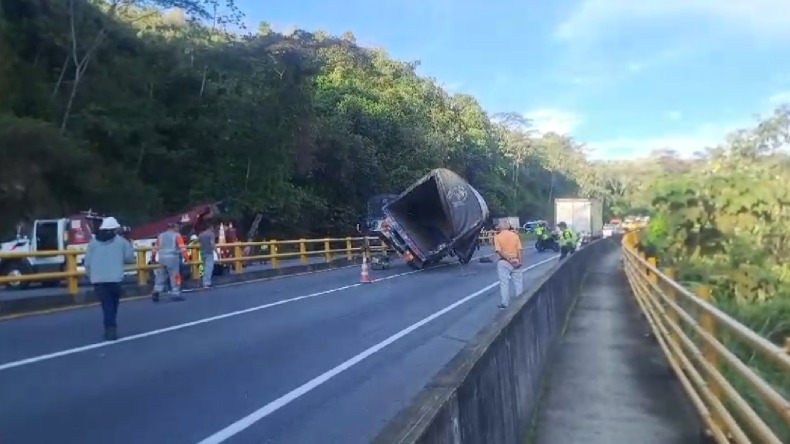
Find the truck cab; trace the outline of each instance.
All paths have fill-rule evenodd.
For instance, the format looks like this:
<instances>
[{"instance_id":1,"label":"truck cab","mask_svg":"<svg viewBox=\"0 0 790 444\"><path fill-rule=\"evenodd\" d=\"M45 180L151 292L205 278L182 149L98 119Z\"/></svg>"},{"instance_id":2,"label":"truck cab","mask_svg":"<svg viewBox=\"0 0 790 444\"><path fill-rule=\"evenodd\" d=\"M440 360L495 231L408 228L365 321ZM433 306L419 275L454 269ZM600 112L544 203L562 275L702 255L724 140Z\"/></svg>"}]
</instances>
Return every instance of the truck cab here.
<instances>
[{"instance_id":1,"label":"truck cab","mask_svg":"<svg viewBox=\"0 0 790 444\"><path fill-rule=\"evenodd\" d=\"M54 252L69 250L76 250L84 253L94 233L98 228L103 218L88 212L67 218L34 220L28 236L18 232L16 240L0 244L0 253L19 253ZM66 258L63 254L48 256L33 256L6 258L0 258L0 273L4 276L18 276L32 274L58 272L65 271L66 263ZM22 289L30 287L31 281L13 281L6 284L9 288ZM84 254L78 254L77 259L77 264L80 268L84 261ZM47 285L55 285L62 279L55 279L43 283Z\"/></svg>"},{"instance_id":2,"label":"truck cab","mask_svg":"<svg viewBox=\"0 0 790 444\"><path fill-rule=\"evenodd\" d=\"M382 233L388 229L385 223L386 216L382 208L399 196L395 194L382 194L373 196L368 199L365 216L360 222L358 229L359 232L365 235L372 235L383 239L385 237Z\"/></svg>"}]
</instances>

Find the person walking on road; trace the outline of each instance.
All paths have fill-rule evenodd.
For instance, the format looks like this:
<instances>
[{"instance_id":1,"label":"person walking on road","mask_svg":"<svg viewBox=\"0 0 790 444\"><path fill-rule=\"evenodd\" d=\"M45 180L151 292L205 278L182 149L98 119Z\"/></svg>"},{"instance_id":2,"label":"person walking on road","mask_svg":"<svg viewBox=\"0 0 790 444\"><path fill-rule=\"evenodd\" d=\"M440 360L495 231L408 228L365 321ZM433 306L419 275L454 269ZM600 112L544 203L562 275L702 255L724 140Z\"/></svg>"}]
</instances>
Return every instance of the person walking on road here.
<instances>
[{"instance_id":1,"label":"person walking on road","mask_svg":"<svg viewBox=\"0 0 790 444\"><path fill-rule=\"evenodd\" d=\"M198 240L200 247L200 253L203 266L203 274L202 279L204 288L210 288L212 279L214 267L214 256L216 248L216 225L213 220L209 220L205 228L198 236Z\"/></svg>"},{"instance_id":2,"label":"person walking on road","mask_svg":"<svg viewBox=\"0 0 790 444\"><path fill-rule=\"evenodd\" d=\"M168 229L158 236L154 248L154 253L157 257L160 267L155 276L155 284L152 296L153 302L159 302L160 298L160 294L164 291L166 284L169 280L171 294L173 300L184 300L180 295L181 279L180 267L181 263L181 258L188 256L183 238L179 232L179 224L174 222L168 225Z\"/></svg>"},{"instance_id":3,"label":"person walking on road","mask_svg":"<svg viewBox=\"0 0 790 444\"><path fill-rule=\"evenodd\" d=\"M135 262L135 255L133 247L128 240L118 234L121 227L115 217L108 217L103 219L98 231L88 244L84 259L84 265L95 294L100 301L103 314L104 334L104 339L112 341L117 339L117 315L121 293L121 283L124 277L124 266Z\"/></svg>"},{"instance_id":4,"label":"person walking on road","mask_svg":"<svg viewBox=\"0 0 790 444\"><path fill-rule=\"evenodd\" d=\"M523 275L519 268L521 267L523 258L523 250L520 238L517 233L511 231L509 222L505 220L499 222L499 232L494 238L494 248L497 255L497 271L500 285L501 301L498 307L502 310L509 305L510 299L511 282L515 290L515 297L520 296L523 291Z\"/></svg>"}]
</instances>

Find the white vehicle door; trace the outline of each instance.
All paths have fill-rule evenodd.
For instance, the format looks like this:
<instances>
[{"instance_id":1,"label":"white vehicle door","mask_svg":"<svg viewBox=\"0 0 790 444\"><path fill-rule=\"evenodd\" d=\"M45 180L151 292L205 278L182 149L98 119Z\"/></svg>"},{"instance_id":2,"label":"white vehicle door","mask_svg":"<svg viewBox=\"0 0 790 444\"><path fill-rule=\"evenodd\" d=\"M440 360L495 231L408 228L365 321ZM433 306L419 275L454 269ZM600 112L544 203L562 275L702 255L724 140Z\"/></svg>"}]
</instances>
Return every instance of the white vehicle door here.
<instances>
[{"instance_id":1,"label":"white vehicle door","mask_svg":"<svg viewBox=\"0 0 790 444\"><path fill-rule=\"evenodd\" d=\"M34 224L32 240L31 241L31 251L43 252L50 251L61 251L65 250L65 235L67 227L64 220L37 220ZM53 266L66 263L64 255L56 255L54 256L39 256L31 258L31 263L37 266Z\"/></svg>"}]
</instances>

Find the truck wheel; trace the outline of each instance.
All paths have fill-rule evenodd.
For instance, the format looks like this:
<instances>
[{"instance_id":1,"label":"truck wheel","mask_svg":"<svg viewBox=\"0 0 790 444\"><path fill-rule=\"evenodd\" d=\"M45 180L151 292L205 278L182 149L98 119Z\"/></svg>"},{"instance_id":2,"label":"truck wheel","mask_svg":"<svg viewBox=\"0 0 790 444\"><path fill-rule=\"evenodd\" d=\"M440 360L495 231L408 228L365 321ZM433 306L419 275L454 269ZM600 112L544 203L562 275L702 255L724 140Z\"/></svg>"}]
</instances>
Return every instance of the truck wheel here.
<instances>
[{"instance_id":1,"label":"truck wheel","mask_svg":"<svg viewBox=\"0 0 790 444\"><path fill-rule=\"evenodd\" d=\"M25 275L33 273L32 267L27 262L19 261L14 261L6 264L5 263L2 269L2 275L8 277L12 277ZM7 288L18 290L26 289L30 287L31 281L12 281L5 284Z\"/></svg>"},{"instance_id":2,"label":"truck wheel","mask_svg":"<svg viewBox=\"0 0 790 444\"><path fill-rule=\"evenodd\" d=\"M469 263L474 255L475 251L475 249L471 249L468 254L464 256L459 256L458 259L460 264L465 265Z\"/></svg>"}]
</instances>

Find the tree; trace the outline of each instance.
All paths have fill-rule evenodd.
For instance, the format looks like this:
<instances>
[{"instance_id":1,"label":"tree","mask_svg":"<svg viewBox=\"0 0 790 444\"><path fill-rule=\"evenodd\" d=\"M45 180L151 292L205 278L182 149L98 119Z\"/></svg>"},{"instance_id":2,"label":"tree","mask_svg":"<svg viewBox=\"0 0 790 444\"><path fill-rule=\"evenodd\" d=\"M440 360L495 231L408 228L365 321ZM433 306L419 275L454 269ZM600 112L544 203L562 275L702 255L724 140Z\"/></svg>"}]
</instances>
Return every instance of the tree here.
<instances>
[{"instance_id":1,"label":"tree","mask_svg":"<svg viewBox=\"0 0 790 444\"><path fill-rule=\"evenodd\" d=\"M239 217L264 213L262 228L267 237L350 235L370 195L399 192L432 168L448 167L463 175L482 193L494 214L550 218L552 197L590 194L582 147L571 139L553 135L539 136L530 131L524 118L510 113L504 123L492 119L472 96L445 92L435 81L416 75L419 62L393 60L384 49L359 48L351 32L339 37L297 29L287 35L274 32L262 21L257 33L239 36L224 29L234 18L232 5L208 0L173 1L59 2L46 9L43 0L21 0L27 7L10 9L5 2L0 27L0 51L11 62L0 68L0 91L9 92L0 112L7 114L14 146L43 145L56 152L40 162L21 156L10 164L23 173L28 162L43 171L67 171L86 180L75 190L62 185L57 175L25 173L37 183L24 199L12 193L14 183L3 185L9 204L0 208L9 229L19 217L30 218L89 207L118 216L131 225L165 213L177 212L198 202L224 199ZM37 133L53 141L42 143Z\"/></svg>"}]
</instances>

